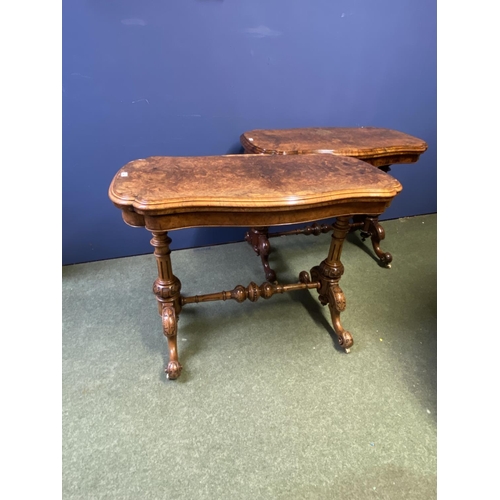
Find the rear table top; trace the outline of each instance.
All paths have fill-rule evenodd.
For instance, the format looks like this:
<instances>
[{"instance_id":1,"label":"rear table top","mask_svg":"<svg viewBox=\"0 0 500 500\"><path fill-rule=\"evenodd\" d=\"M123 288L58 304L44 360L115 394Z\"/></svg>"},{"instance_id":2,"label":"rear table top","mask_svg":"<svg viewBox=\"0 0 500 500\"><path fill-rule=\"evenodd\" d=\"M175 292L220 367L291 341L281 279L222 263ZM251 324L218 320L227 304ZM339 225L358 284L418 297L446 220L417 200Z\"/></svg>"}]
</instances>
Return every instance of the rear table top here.
<instances>
[{"instance_id":1,"label":"rear table top","mask_svg":"<svg viewBox=\"0 0 500 500\"><path fill-rule=\"evenodd\" d=\"M417 161L420 155L426 151L427 145L425 141L401 132L384 128L366 127L355 128L329 127L264 130L257 129L248 131L241 135L240 140L247 153L260 154L291 155L320 153L346 156L358 158L377 166L388 165L394 163L411 163Z\"/></svg>"}]
</instances>

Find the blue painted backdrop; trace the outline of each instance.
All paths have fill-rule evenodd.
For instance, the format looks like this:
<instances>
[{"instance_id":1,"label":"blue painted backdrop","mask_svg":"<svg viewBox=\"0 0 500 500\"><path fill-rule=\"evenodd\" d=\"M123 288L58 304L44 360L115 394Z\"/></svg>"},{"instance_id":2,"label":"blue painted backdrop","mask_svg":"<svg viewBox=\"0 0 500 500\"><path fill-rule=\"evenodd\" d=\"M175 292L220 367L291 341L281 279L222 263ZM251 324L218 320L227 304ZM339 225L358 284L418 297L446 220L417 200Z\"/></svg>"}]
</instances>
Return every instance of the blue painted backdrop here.
<instances>
[{"instance_id":1,"label":"blue painted backdrop","mask_svg":"<svg viewBox=\"0 0 500 500\"><path fill-rule=\"evenodd\" d=\"M430 147L417 164L393 166L391 173L401 181L405 189L384 215L385 219L436 212L436 1L430 0L158 0L64 0L63 13L63 264L150 253L149 232L124 225L120 213L107 198L108 185L116 171L128 161L152 155L214 155L240 152L239 137L243 131L255 128L281 128L315 126L376 126L396 129L426 140ZM243 240L244 228L202 229L175 231L172 248L181 248Z\"/></svg>"}]
</instances>

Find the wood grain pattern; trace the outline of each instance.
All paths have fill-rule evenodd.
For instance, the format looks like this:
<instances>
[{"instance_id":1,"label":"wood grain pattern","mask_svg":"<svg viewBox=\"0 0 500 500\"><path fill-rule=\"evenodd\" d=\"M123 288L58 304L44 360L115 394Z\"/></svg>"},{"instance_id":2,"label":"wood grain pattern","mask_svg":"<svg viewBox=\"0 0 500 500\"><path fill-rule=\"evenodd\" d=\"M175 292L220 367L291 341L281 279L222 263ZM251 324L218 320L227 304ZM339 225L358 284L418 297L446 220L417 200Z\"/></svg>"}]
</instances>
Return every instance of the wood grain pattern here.
<instances>
[{"instance_id":1,"label":"wood grain pattern","mask_svg":"<svg viewBox=\"0 0 500 500\"><path fill-rule=\"evenodd\" d=\"M240 137L240 141L246 152L253 154L295 155L310 154L328 154L352 157L362 159L377 166L389 165L393 163L409 163L417 161L419 156L427 150L427 145L425 141L404 133L390 129L371 127L349 128L337 127L307 128L264 130L256 129L243 133Z\"/></svg>"},{"instance_id":2,"label":"wood grain pattern","mask_svg":"<svg viewBox=\"0 0 500 500\"><path fill-rule=\"evenodd\" d=\"M336 200L353 200L366 198L391 199L403 189L396 179L361 161L351 158L322 155L297 156L227 155L207 157L154 157L132 161L119 170L109 187L109 197L121 210L129 208L140 214L171 214L183 212L215 211L219 212L273 210L287 209L294 207L328 204Z\"/></svg>"}]
</instances>

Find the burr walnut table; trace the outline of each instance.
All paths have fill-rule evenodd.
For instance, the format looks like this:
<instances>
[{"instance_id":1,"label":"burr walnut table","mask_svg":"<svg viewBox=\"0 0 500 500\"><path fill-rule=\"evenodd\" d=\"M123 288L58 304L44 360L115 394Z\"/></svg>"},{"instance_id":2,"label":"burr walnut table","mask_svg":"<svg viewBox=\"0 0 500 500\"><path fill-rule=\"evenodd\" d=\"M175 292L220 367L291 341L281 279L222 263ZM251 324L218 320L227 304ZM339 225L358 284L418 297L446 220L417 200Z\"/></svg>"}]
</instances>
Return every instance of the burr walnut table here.
<instances>
[{"instance_id":1,"label":"burr walnut table","mask_svg":"<svg viewBox=\"0 0 500 500\"><path fill-rule=\"evenodd\" d=\"M338 285L344 269L340 259L343 242L350 228L350 218L359 214L380 215L403 188L397 180L369 164L356 159L331 155L279 156L254 155L250 154L207 157L153 157L132 161L118 171L109 187L109 196L115 206L121 209L124 221L131 226L144 227L153 234L151 242L157 262L158 276L153 287L169 348L169 361L165 370L169 379L176 379L181 371L177 349L177 324L182 308L193 303L233 299L239 302L267 299L276 294L302 289L316 289L321 303L329 306L334 329L340 344L348 352L353 343L352 335L341 326L340 315L346 306L344 294ZM266 282L259 286L252 282L246 287L238 285L233 290L194 296L181 294L181 282L173 273L167 232L187 227L216 226L262 227L308 222L325 218L336 218L329 250L324 260L308 272L300 272L297 283L285 284Z\"/></svg>"},{"instance_id":2,"label":"burr walnut table","mask_svg":"<svg viewBox=\"0 0 500 500\"><path fill-rule=\"evenodd\" d=\"M304 128L273 130L251 130L241 135L240 140L246 153L257 154L284 155L327 154L346 156L360 159L387 172L391 164L416 162L427 149L427 144L422 140L395 130L374 127L348 128L331 127L329 128ZM327 224L319 225L317 223L302 229L273 233L269 233L269 227L251 228L246 235L246 239L261 258L267 279L273 282L276 278L276 272L270 268L269 260L270 246L269 237L290 234L318 235L333 230L333 226ZM355 217L351 223L351 232L360 228L363 239L371 238L373 248L381 265L389 267L392 260L392 254L381 250L380 243L385 237L385 231L378 221L378 217L365 215Z\"/></svg>"}]
</instances>

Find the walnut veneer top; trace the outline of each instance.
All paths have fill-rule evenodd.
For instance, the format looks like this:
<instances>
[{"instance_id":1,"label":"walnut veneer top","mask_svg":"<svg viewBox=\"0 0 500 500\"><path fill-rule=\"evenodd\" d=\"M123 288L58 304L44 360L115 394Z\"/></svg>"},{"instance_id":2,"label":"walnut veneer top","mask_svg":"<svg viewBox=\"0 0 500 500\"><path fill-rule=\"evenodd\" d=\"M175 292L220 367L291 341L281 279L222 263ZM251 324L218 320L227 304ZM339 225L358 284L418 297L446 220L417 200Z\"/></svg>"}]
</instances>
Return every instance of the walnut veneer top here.
<instances>
[{"instance_id":1,"label":"walnut veneer top","mask_svg":"<svg viewBox=\"0 0 500 500\"><path fill-rule=\"evenodd\" d=\"M337 200L364 198L388 199L393 197L403 188L396 179L372 166L353 158L323 155L295 156L234 155L199 157L153 157L133 161L121 168L115 176L109 189L109 197L120 208L131 207L138 213L164 214L208 209L222 211L245 211L264 208L270 210L290 207L327 203Z\"/></svg>"},{"instance_id":2,"label":"walnut veneer top","mask_svg":"<svg viewBox=\"0 0 500 500\"><path fill-rule=\"evenodd\" d=\"M323 153L353 157L366 160L373 159L372 163L378 166L385 164L381 159L386 158L392 163L408 163L417 161L419 155L426 151L427 145L425 141L401 132L384 128L366 127L361 128L319 127L317 128L304 128L273 130L251 130L241 135L240 140L246 152L257 154L270 154L285 155ZM376 158L381 160L376 162Z\"/></svg>"},{"instance_id":3,"label":"walnut veneer top","mask_svg":"<svg viewBox=\"0 0 500 500\"><path fill-rule=\"evenodd\" d=\"M153 157L132 161L118 171L109 187L109 198L121 210L124 221L131 226L144 227L152 231L166 231L188 227L217 226L263 227L307 222L334 217L359 214L382 214L403 187L396 179L365 162L352 158L329 155L280 156L276 155L228 155L201 157Z\"/></svg>"}]
</instances>

